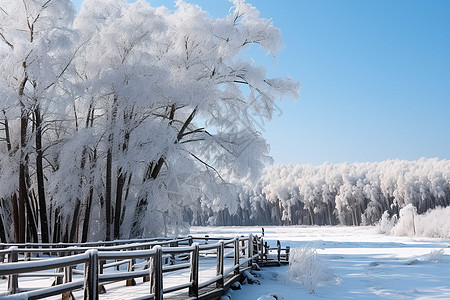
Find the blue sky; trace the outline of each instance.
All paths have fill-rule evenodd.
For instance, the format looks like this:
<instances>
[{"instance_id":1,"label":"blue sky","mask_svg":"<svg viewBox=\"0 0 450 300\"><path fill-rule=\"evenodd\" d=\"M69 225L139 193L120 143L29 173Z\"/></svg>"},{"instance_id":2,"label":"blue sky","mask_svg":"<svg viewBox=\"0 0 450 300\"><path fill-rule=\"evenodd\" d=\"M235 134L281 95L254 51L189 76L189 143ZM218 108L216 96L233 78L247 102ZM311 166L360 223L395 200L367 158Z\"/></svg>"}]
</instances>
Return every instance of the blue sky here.
<instances>
[{"instance_id":1,"label":"blue sky","mask_svg":"<svg viewBox=\"0 0 450 300\"><path fill-rule=\"evenodd\" d=\"M261 16L272 19L273 23L282 30L285 47L277 56L277 65L260 51L251 51L248 55L267 67L270 76L289 76L301 83L300 99L294 103L288 99L279 104L280 110L271 122L263 124L261 131L271 144L271 153L276 163L291 164L320 164L327 161L331 163L377 161L395 158L413 160L423 157L437 157L450 160L450 20L448 16L450 1L442 0L340 0L298 0L294 1L250 0L261 12ZM225 0L192 0L215 17L224 16L232 4ZM173 0L149 1L155 6L164 5L173 8ZM82 0L76 0L74 6L79 7Z\"/></svg>"}]
</instances>

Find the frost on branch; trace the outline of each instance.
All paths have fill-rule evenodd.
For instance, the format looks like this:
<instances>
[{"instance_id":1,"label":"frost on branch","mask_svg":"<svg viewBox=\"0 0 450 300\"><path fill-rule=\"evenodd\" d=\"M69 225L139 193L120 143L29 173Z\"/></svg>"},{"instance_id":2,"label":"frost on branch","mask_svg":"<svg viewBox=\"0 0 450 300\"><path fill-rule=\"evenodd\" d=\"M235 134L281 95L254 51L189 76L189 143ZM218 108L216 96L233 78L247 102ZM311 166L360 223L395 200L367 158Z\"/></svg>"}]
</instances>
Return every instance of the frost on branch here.
<instances>
[{"instance_id":1,"label":"frost on branch","mask_svg":"<svg viewBox=\"0 0 450 300\"><path fill-rule=\"evenodd\" d=\"M318 287L333 281L334 279L332 272L323 259L318 254L316 248L307 246L303 246L305 247L292 249L289 261L289 267L288 274L291 280L298 282L311 294L315 293L317 288Z\"/></svg>"}]
</instances>

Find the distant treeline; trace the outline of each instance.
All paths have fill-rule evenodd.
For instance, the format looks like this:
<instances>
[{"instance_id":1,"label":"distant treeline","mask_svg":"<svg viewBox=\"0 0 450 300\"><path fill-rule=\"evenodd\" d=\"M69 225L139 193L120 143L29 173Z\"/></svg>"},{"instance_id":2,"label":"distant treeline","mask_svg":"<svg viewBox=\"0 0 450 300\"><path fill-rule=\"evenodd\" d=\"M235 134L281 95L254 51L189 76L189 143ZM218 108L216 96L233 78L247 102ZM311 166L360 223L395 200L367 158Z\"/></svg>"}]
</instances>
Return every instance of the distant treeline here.
<instances>
[{"instance_id":1,"label":"distant treeline","mask_svg":"<svg viewBox=\"0 0 450 300\"><path fill-rule=\"evenodd\" d=\"M392 160L371 163L335 164L326 163L319 166L305 165L278 165L266 168L258 182L254 185L244 180L234 182L239 194L239 204L236 209L226 208L216 211L211 207L204 207L200 210L187 209L185 219L194 225L339 225L371 225L379 221L386 210L391 216L398 214L400 209L411 203L420 214L439 206L444 208L450 204L450 160L428 159L423 158L417 161Z\"/></svg>"}]
</instances>

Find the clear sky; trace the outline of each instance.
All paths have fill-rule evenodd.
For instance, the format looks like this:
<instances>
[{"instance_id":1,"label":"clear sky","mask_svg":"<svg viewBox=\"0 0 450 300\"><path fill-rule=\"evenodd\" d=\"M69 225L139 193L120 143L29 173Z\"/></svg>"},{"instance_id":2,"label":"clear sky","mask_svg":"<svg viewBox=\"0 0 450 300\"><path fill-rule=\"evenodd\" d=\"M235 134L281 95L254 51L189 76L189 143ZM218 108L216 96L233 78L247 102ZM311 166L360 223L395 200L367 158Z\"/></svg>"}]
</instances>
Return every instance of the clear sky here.
<instances>
[{"instance_id":1,"label":"clear sky","mask_svg":"<svg viewBox=\"0 0 450 300\"><path fill-rule=\"evenodd\" d=\"M271 144L271 153L276 163L291 164L320 164L327 161L331 163L377 161L395 158L413 160L423 157L437 157L450 160L450 1L444 0L294 0L247 0L260 10L261 16L272 19L274 25L281 29L285 46L277 56L277 65L273 65L273 59L253 50L248 54L267 68L270 76L289 76L301 83L300 99L294 103L289 99L278 105L280 109L270 123L261 124L261 131ZM225 0L191 0L215 17L224 16L232 4ZM153 6L164 5L173 8L173 0L150 1ZM78 9L82 0L74 0L75 5Z\"/></svg>"}]
</instances>

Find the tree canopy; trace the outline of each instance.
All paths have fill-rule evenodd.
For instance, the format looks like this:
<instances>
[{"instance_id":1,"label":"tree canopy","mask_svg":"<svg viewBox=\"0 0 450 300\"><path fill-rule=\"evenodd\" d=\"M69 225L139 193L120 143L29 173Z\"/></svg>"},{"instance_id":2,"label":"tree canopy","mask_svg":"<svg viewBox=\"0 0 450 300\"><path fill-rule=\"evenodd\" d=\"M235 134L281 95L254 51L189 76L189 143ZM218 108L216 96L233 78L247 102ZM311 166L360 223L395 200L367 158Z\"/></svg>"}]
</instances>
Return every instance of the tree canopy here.
<instances>
[{"instance_id":1,"label":"tree canopy","mask_svg":"<svg viewBox=\"0 0 450 300\"><path fill-rule=\"evenodd\" d=\"M153 7L145 1L129 3L125 0L85 0L79 13L75 13L70 0L4 0L0 5L0 220L0 234L2 241L44 241L83 241L176 233L187 225L182 220L187 207L201 204L213 208L236 207L232 200L236 188L228 183L230 178L257 178L268 159L268 146L254 124L254 116L271 119L275 102L287 95L296 99L300 85L289 78L269 78L264 68L253 61L243 59L242 52L249 47L256 47L268 54L275 55L282 45L280 30L269 20L261 17L255 7L241 0L235 0L229 12L222 18L214 18L198 6L179 1L174 11L163 7Z\"/></svg>"}]
</instances>

